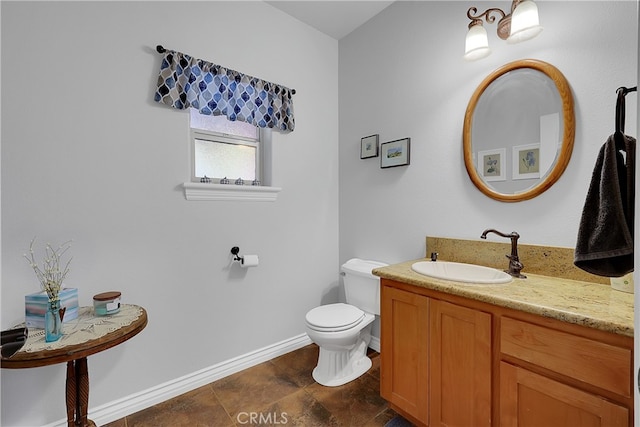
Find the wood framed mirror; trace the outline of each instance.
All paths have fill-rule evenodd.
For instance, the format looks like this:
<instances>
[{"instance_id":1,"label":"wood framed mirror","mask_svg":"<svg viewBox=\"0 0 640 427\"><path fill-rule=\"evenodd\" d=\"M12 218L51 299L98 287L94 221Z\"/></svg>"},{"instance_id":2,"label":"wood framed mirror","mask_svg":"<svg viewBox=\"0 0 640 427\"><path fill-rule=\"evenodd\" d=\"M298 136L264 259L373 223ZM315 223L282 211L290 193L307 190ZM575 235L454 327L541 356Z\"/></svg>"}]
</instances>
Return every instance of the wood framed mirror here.
<instances>
[{"instance_id":1,"label":"wood framed mirror","mask_svg":"<svg viewBox=\"0 0 640 427\"><path fill-rule=\"evenodd\" d=\"M540 60L526 59L506 64L493 72L482 81L472 96L466 110L463 131L463 149L465 166L471 180L480 191L493 199L505 202L516 202L530 199L544 192L558 180L568 165L574 145L575 129L574 104L570 87L564 75L554 66Z\"/></svg>"}]
</instances>

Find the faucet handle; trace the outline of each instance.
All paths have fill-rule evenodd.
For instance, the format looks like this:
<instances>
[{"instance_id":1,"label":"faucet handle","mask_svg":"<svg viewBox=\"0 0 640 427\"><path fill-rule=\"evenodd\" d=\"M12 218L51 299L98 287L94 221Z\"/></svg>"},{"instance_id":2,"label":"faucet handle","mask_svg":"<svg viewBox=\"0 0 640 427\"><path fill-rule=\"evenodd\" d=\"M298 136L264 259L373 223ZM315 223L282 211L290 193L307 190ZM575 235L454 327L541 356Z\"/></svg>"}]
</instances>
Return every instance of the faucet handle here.
<instances>
[{"instance_id":1,"label":"faucet handle","mask_svg":"<svg viewBox=\"0 0 640 427\"><path fill-rule=\"evenodd\" d=\"M431 261L433 262L437 261L437 256L440 255L436 252L432 252L431 255Z\"/></svg>"},{"instance_id":2,"label":"faucet handle","mask_svg":"<svg viewBox=\"0 0 640 427\"><path fill-rule=\"evenodd\" d=\"M526 278L526 275L521 274L521 271L524 267L523 263L520 261L518 256L510 255L505 255L509 260L509 269L505 271L514 277L519 278Z\"/></svg>"}]
</instances>

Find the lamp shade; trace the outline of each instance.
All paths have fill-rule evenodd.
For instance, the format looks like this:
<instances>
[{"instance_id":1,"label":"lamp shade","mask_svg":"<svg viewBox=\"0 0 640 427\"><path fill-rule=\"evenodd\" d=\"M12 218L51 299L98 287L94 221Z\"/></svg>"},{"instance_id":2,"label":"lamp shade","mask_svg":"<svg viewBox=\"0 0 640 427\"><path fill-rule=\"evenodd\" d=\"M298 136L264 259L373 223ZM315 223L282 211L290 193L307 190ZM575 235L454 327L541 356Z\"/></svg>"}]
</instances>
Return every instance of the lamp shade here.
<instances>
[{"instance_id":1,"label":"lamp shade","mask_svg":"<svg viewBox=\"0 0 640 427\"><path fill-rule=\"evenodd\" d=\"M513 12L511 20L511 29L510 34L506 41L509 43L516 43L530 39L536 36L542 31L543 27L539 25L538 9L535 3L531 0L525 0L518 4Z\"/></svg>"},{"instance_id":2,"label":"lamp shade","mask_svg":"<svg viewBox=\"0 0 640 427\"><path fill-rule=\"evenodd\" d=\"M470 27L465 40L465 52L464 59L470 61L471 61L483 58L489 55L492 52L488 46L488 41L487 32L481 24L477 24Z\"/></svg>"}]
</instances>

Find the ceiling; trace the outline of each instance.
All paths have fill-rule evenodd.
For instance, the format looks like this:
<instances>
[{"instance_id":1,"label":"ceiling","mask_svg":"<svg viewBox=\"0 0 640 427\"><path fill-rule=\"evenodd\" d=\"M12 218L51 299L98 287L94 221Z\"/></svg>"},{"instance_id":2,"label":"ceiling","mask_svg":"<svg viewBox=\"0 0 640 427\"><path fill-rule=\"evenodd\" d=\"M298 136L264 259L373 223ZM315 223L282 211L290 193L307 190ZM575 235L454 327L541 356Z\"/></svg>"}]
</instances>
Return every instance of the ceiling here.
<instances>
[{"instance_id":1,"label":"ceiling","mask_svg":"<svg viewBox=\"0 0 640 427\"><path fill-rule=\"evenodd\" d=\"M393 1L364 0L356 1L324 0L326 1L302 0L292 1L267 1L265 2L337 40L345 36L389 6Z\"/></svg>"}]
</instances>

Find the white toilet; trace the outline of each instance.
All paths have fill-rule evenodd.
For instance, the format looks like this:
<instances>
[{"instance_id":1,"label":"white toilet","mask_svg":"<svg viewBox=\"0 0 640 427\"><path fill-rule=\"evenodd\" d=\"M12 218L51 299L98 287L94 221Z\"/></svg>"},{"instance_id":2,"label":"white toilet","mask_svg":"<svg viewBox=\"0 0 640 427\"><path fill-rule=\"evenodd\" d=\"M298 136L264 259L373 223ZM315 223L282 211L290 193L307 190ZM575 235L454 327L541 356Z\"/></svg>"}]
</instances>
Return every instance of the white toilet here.
<instances>
[{"instance_id":1,"label":"white toilet","mask_svg":"<svg viewBox=\"0 0 640 427\"><path fill-rule=\"evenodd\" d=\"M318 345L320 349L318 362L312 374L316 382L325 386L340 386L357 378L363 374L371 367L372 363L366 354L371 337L371 325L376 315L380 315L379 286L379 278L370 273L374 269L388 265L379 262L354 258L343 264L345 294L347 303L337 303L317 307L306 313L306 331L311 340Z\"/></svg>"}]
</instances>

